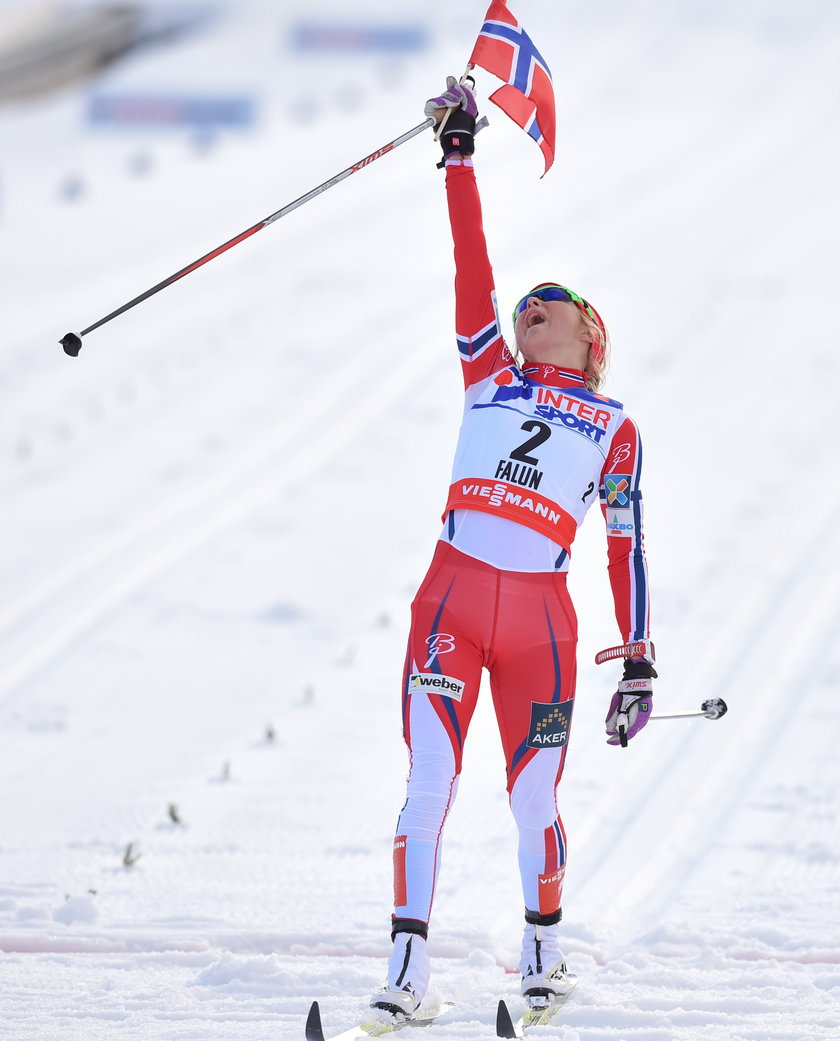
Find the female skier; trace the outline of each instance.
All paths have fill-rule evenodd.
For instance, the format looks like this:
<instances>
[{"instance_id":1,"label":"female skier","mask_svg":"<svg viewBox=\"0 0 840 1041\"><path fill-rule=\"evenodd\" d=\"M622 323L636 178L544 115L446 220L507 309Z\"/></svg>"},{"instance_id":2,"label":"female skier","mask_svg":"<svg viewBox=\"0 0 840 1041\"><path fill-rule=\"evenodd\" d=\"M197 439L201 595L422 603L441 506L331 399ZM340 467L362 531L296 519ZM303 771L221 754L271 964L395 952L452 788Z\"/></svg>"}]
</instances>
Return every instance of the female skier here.
<instances>
[{"instance_id":1,"label":"female skier","mask_svg":"<svg viewBox=\"0 0 840 1041\"><path fill-rule=\"evenodd\" d=\"M558 935L567 843L555 800L568 743L575 687L577 629L566 581L571 544L588 508L598 499L607 523L609 574L618 624L625 643L649 642L647 572L642 540L641 445L637 429L620 403L595 393L602 383L608 343L605 326L593 307L571 290L554 283L541 284L522 297L513 310L516 354L512 356L502 339L472 160L477 111L473 93L449 76L445 93L427 102L426 115L450 114L440 137L455 255L456 334L466 389L465 408L441 535L429 570L413 602L403 686L403 724L411 762L406 801L399 817L394 848L393 948L386 986L372 997L371 1005L399 1019L412 1017L428 989L430 972L426 941L440 859L442 829L456 793L465 738L476 703L482 667L487 668L507 766L507 787L519 837L519 866L525 906L525 926L520 966L525 1000L537 1007L570 988ZM608 743L624 745L646 724L651 708L652 655L627 660L606 719Z\"/></svg>"}]
</instances>

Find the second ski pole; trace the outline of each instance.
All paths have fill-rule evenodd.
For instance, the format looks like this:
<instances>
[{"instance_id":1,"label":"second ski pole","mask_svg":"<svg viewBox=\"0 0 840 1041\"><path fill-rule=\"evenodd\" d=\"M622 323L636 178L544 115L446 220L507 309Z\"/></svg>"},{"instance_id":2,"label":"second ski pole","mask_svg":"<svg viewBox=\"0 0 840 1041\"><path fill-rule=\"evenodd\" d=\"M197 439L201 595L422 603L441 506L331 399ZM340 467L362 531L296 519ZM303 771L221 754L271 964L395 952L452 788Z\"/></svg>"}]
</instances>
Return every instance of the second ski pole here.
<instances>
[{"instance_id":1,"label":"second ski pole","mask_svg":"<svg viewBox=\"0 0 840 1041\"><path fill-rule=\"evenodd\" d=\"M697 717L702 716L708 719L716 720L722 717L727 711L728 707L723 699L719 698L715 698L704 701L702 704L700 710L684 712L658 714L649 716L651 720Z\"/></svg>"}]
</instances>

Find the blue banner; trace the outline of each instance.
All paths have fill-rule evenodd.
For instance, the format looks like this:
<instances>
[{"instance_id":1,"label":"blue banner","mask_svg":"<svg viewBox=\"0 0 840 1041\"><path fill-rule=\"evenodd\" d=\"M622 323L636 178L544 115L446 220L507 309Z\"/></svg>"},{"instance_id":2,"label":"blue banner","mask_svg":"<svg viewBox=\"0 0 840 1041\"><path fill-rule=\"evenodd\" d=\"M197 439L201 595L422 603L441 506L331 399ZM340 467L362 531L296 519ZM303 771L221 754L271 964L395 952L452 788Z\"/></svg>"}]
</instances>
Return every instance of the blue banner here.
<instances>
[{"instance_id":1,"label":"blue banner","mask_svg":"<svg viewBox=\"0 0 840 1041\"><path fill-rule=\"evenodd\" d=\"M291 48L297 51L312 53L318 52L341 53L411 53L425 50L430 42L427 30L422 24L398 25L383 25L303 22L293 28L291 34Z\"/></svg>"},{"instance_id":2,"label":"blue banner","mask_svg":"<svg viewBox=\"0 0 840 1041\"><path fill-rule=\"evenodd\" d=\"M245 96L189 96L146 94L95 95L89 102L88 118L91 123L105 125L175 127L207 130L250 127L255 121L255 105L252 98Z\"/></svg>"}]
</instances>

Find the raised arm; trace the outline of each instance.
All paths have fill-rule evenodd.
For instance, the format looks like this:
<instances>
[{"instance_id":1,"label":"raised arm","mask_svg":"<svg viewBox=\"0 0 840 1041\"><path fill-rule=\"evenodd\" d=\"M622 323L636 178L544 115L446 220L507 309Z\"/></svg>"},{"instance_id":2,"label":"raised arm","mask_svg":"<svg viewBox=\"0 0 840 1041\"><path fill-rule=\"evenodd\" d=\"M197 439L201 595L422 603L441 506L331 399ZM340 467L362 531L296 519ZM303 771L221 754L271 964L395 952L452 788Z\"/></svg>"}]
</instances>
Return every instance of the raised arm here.
<instances>
[{"instance_id":1,"label":"raised arm","mask_svg":"<svg viewBox=\"0 0 840 1041\"><path fill-rule=\"evenodd\" d=\"M446 188L456 267L455 284L455 321L456 339L466 387L480 381L511 364L513 360L502 338L499 322L492 268L488 256L482 221L481 205L471 159L450 156L446 161Z\"/></svg>"},{"instance_id":2,"label":"raised arm","mask_svg":"<svg viewBox=\"0 0 840 1041\"><path fill-rule=\"evenodd\" d=\"M446 123L440 137L444 158L448 207L453 238L456 270L455 285L456 307L455 321L456 337L466 388L513 363L513 359L502 339L496 303L494 284L483 228L481 205L472 162L477 109L472 91L449 76L445 94L426 102L426 115L441 115L449 110Z\"/></svg>"}]
</instances>

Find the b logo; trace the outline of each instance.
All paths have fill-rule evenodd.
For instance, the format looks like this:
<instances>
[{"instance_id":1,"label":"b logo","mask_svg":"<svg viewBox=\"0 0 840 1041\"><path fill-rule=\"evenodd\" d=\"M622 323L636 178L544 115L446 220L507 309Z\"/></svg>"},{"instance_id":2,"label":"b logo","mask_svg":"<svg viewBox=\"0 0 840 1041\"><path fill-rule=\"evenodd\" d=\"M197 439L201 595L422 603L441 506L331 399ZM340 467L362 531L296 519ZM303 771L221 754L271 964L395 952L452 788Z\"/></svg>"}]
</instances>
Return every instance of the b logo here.
<instances>
[{"instance_id":1,"label":"b logo","mask_svg":"<svg viewBox=\"0 0 840 1041\"><path fill-rule=\"evenodd\" d=\"M610 464L608 469L613 470L622 463L628 460L631 455L631 445L628 443L622 443L614 448Z\"/></svg>"},{"instance_id":2,"label":"b logo","mask_svg":"<svg viewBox=\"0 0 840 1041\"><path fill-rule=\"evenodd\" d=\"M429 668L432 664L438 655L451 652L455 650L455 638L450 634L440 633L436 633L426 639L429 655L423 668Z\"/></svg>"}]
</instances>

